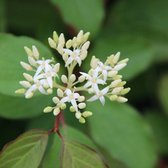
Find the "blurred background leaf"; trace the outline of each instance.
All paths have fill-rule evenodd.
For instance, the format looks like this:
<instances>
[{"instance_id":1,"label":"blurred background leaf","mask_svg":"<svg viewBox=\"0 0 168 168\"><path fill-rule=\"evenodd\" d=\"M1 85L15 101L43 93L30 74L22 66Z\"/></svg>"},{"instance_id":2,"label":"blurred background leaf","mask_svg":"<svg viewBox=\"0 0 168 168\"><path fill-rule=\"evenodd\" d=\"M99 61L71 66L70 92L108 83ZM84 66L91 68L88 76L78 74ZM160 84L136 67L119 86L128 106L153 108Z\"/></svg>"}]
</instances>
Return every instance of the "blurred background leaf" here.
<instances>
[{"instance_id":1,"label":"blurred background leaf","mask_svg":"<svg viewBox=\"0 0 168 168\"><path fill-rule=\"evenodd\" d=\"M157 146L160 153L160 154L165 155L167 155L168 153L168 144L167 146L168 138L168 118L158 112L155 112L154 110L149 112L148 113L146 116L147 121L148 121L151 126L152 127L156 142L157 142Z\"/></svg>"},{"instance_id":2,"label":"blurred background leaf","mask_svg":"<svg viewBox=\"0 0 168 168\"><path fill-rule=\"evenodd\" d=\"M168 9L168 1L164 0L144 0L140 1L128 0L95 0L91 1L71 0L67 1L57 0L39 0L35 1L31 0L11 0L0 0L0 32L10 33L10 34L0 34L0 117L0 130L3 134L0 138L0 147L11 140L15 138L24 131L31 128L44 128L46 131L53 127L54 119L53 114L42 114L43 108L52 102L50 97L41 96L37 96L31 100L26 100L22 97L14 94L14 92L19 86L18 82L23 79L22 74L24 72L19 63L22 59L24 62L27 58L22 46L36 44L43 56L55 56L60 60L56 52L51 53L46 47L32 38L37 39L47 45L47 38L52 35L53 29L59 33L63 32L67 38L71 37L76 34L78 30L91 31L91 45L89 55L83 68L86 70L90 68L89 61L94 54L103 61L106 57L119 51L121 52L121 58L130 58L128 65L122 73L124 79L127 79L131 92L128 94L129 102L132 107L125 105L109 104L109 101L103 108L98 101L89 107L94 112L94 116L84 125L79 124L74 118L74 114L65 111L65 122L73 127L72 131L68 131L67 136L77 140L84 134L88 135L96 145L100 153L104 154L105 158L111 167L118 168L126 167L123 163L128 167L141 168L151 168L155 167L164 168L168 166L167 139L167 122L168 100L167 94L168 86L167 78L168 66ZM61 147L57 136L55 139L51 138L51 144L50 151L46 152L46 163L42 168L48 168L49 163L60 162L54 150L58 151ZM29 36L30 38L17 35ZM17 36L9 35L12 33ZM157 154L158 160L155 159ZM82 131L82 135L78 134Z\"/></svg>"},{"instance_id":3,"label":"blurred background leaf","mask_svg":"<svg viewBox=\"0 0 168 168\"><path fill-rule=\"evenodd\" d=\"M36 116L41 113L43 108L45 107L45 103L49 105L50 99L49 97L41 96L35 97L31 100L25 100L22 95L22 97L19 97L16 93L15 95L15 90L22 87L18 84L20 80L24 80L24 78L22 78L22 73L24 72L23 68L19 65L20 61L24 61L27 62L27 57L24 51L23 46L24 45L31 47L32 45L36 45L39 50L41 57L49 57L51 58L53 56L51 52L43 45L39 42L30 38L26 37L18 37L8 34L0 34L0 60L1 58L0 65L0 76L1 80L0 85L0 100L2 104L0 107L0 116L2 116L8 118L29 118L35 116ZM38 101L44 102L44 105L43 103L39 104ZM10 101L10 107L8 104Z\"/></svg>"},{"instance_id":4,"label":"blurred background leaf","mask_svg":"<svg viewBox=\"0 0 168 168\"><path fill-rule=\"evenodd\" d=\"M128 105L121 104L115 103L111 103L110 101L106 101L104 108L100 103L93 103L88 104L88 110L94 111L94 116L91 118L89 123L90 125L91 136L100 147L104 148L107 153L116 158L123 161L129 168L145 168L152 167L156 164L157 154L155 148L154 140L152 139L152 135L151 131L149 127L145 122L140 115L138 115L137 111Z\"/></svg>"},{"instance_id":5,"label":"blurred background leaf","mask_svg":"<svg viewBox=\"0 0 168 168\"><path fill-rule=\"evenodd\" d=\"M97 34L101 27L104 16L104 13L103 0L91 0L93 1L87 0L84 1L80 0L67 0L69 1L63 0L51 0L52 3L56 5L59 9L65 22L66 23L74 28L78 31L82 29L82 30L91 32L92 36L94 36Z\"/></svg>"},{"instance_id":6,"label":"blurred background leaf","mask_svg":"<svg viewBox=\"0 0 168 168\"><path fill-rule=\"evenodd\" d=\"M15 94L15 90L21 87L18 81L20 81L23 73L25 71L20 65L20 61L28 62L26 53L25 52L23 47L26 46L27 46L31 48L32 45L38 46L36 47L38 48L40 53L40 57L50 58L53 57L53 56L49 49L39 42L30 38L26 37L18 37L8 34L0 34L0 60L1 58L0 65L0 76L1 80L0 85L0 92L7 95L17 96L17 94Z\"/></svg>"},{"instance_id":7,"label":"blurred background leaf","mask_svg":"<svg viewBox=\"0 0 168 168\"><path fill-rule=\"evenodd\" d=\"M160 81L158 90L159 92L159 94L160 102L163 108L165 113L168 114L168 74L167 74L163 76Z\"/></svg>"},{"instance_id":8,"label":"blurred background leaf","mask_svg":"<svg viewBox=\"0 0 168 168\"><path fill-rule=\"evenodd\" d=\"M5 31L6 25L6 9L5 2L6 4L5 0L1 0L0 3L0 32L1 32Z\"/></svg>"}]
</instances>

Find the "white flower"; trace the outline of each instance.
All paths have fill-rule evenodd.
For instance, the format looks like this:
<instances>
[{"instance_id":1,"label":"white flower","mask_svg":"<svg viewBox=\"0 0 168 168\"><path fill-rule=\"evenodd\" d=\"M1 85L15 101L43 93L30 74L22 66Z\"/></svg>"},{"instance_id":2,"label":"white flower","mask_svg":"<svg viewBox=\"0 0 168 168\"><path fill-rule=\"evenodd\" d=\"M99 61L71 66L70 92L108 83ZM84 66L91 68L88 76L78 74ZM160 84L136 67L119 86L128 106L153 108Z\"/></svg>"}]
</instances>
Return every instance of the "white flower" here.
<instances>
[{"instance_id":1,"label":"white flower","mask_svg":"<svg viewBox=\"0 0 168 168\"><path fill-rule=\"evenodd\" d=\"M52 69L53 67L49 64L53 61L50 59L46 59L48 60L40 60L36 61L39 66L37 68L35 75L35 77L41 73L41 72L45 72L52 71Z\"/></svg>"},{"instance_id":2,"label":"white flower","mask_svg":"<svg viewBox=\"0 0 168 168\"><path fill-rule=\"evenodd\" d=\"M45 89L47 85L48 85L46 80L44 79L40 80L35 80L33 84L31 85L30 86L25 93L25 97L27 98L31 98L29 96L31 93L33 97L34 92L37 90L38 90L43 94L48 94L46 90Z\"/></svg>"},{"instance_id":3,"label":"white flower","mask_svg":"<svg viewBox=\"0 0 168 168\"><path fill-rule=\"evenodd\" d=\"M105 88L101 90L97 90L96 93L96 95L95 95L89 99L87 100L90 101L94 101L98 99L99 99L102 104L104 105L105 104L105 100L104 96L108 93L109 89L109 87L105 87Z\"/></svg>"},{"instance_id":4,"label":"white flower","mask_svg":"<svg viewBox=\"0 0 168 168\"><path fill-rule=\"evenodd\" d=\"M90 87L95 90L99 89L98 88L98 84L100 84L104 85L105 83L105 81L98 76L98 71L94 71L93 69L92 74L92 75L82 72L80 72L86 79L87 81L85 85L83 86L86 88Z\"/></svg>"},{"instance_id":5,"label":"white flower","mask_svg":"<svg viewBox=\"0 0 168 168\"><path fill-rule=\"evenodd\" d=\"M99 61L97 64L98 64L97 68L94 70L99 72L102 73L104 81L108 80L107 79L108 73L111 69L112 71L112 67L104 64L103 63Z\"/></svg>"},{"instance_id":6,"label":"white flower","mask_svg":"<svg viewBox=\"0 0 168 168\"><path fill-rule=\"evenodd\" d=\"M64 54L68 55L68 58L66 62L65 67L66 67L74 61L76 61L79 65L80 66L82 61L80 57L80 49L75 49L77 50L72 51L69 49L64 49L63 48Z\"/></svg>"},{"instance_id":7,"label":"white flower","mask_svg":"<svg viewBox=\"0 0 168 168\"><path fill-rule=\"evenodd\" d=\"M51 89L52 87L53 89L53 80L54 82L53 77L56 77L57 75L57 73L53 70L55 69L51 69L51 70L41 74L37 75L35 73L34 80L46 79Z\"/></svg>"},{"instance_id":8,"label":"white flower","mask_svg":"<svg viewBox=\"0 0 168 168\"><path fill-rule=\"evenodd\" d=\"M66 89L65 92L66 96L61 99L62 104L63 103L68 102L70 102L76 111L78 112L78 110L77 101L80 95L77 93L72 92L70 89Z\"/></svg>"}]
</instances>

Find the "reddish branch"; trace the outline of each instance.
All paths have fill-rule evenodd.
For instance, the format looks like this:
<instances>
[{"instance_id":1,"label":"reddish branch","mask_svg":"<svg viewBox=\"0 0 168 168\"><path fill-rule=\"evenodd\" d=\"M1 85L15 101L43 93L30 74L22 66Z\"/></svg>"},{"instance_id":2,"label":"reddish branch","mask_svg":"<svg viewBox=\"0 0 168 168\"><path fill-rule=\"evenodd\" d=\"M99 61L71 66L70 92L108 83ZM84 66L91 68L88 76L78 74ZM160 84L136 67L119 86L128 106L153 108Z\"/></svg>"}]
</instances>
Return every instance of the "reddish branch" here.
<instances>
[{"instance_id":1,"label":"reddish branch","mask_svg":"<svg viewBox=\"0 0 168 168\"><path fill-rule=\"evenodd\" d=\"M53 133L57 133L60 138L63 139L63 138L60 132L60 125L61 123L63 127L65 125L63 113L61 111L55 118L54 126L51 130L50 129L48 133L50 134Z\"/></svg>"}]
</instances>

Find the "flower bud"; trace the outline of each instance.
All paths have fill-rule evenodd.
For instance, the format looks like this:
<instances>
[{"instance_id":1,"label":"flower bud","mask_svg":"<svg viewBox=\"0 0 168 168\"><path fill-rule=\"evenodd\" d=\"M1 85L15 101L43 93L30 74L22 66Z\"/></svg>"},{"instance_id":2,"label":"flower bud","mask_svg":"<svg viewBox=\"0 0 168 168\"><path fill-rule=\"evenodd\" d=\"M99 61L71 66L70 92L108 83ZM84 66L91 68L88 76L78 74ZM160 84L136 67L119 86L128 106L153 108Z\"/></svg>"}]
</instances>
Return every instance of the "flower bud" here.
<instances>
[{"instance_id":1,"label":"flower bud","mask_svg":"<svg viewBox=\"0 0 168 168\"><path fill-rule=\"evenodd\" d=\"M58 43L62 45L63 46L64 46L65 42L64 34L62 33L61 33L58 39Z\"/></svg>"},{"instance_id":2,"label":"flower bud","mask_svg":"<svg viewBox=\"0 0 168 168\"><path fill-rule=\"evenodd\" d=\"M83 102L85 99L85 97L83 96L79 96L78 99L79 102Z\"/></svg>"},{"instance_id":3,"label":"flower bud","mask_svg":"<svg viewBox=\"0 0 168 168\"><path fill-rule=\"evenodd\" d=\"M115 65L118 61L120 57L120 52L118 52L114 55L113 62Z\"/></svg>"},{"instance_id":4,"label":"flower bud","mask_svg":"<svg viewBox=\"0 0 168 168\"><path fill-rule=\"evenodd\" d=\"M119 79L114 81L109 85L112 87L116 87L120 82L121 84L121 81L123 80Z\"/></svg>"},{"instance_id":5,"label":"flower bud","mask_svg":"<svg viewBox=\"0 0 168 168\"><path fill-rule=\"evenodd\" d=\"M23 89L19 89L14 92L17 94L23 94L27 91L26 90L22 88Z\"/></svg>"},{"instance_id":6,"label":"flower bud","mask_svg":"<svg viewBox=\"0 0 168 168\"><path fill-rule=\"evenodd\" d=\"M34 58L38 60L39 58L39 52L37 48L35 48L37 47L33 45L32 48L32 50Z\"/></svg>"},{"instance_id":7,"label":"flower bud","mask_svg":"<svg viewBox=\"0 0 168 168\"><path fill-rule=\"evenodd\" d=\"M117 101L121 103L124 103L128 101L128 99L124 97L121 97L121 96L117 98Z\"/></svg>"},{"instance_id":8,"label":"flower bud","mask_svg":"<svg viewBox=\"0 0 168 168\"><path fill-rule=\"evenodd\" d=\"M85 81L85 76L81 75L78 79L79 82L81 83Z\"/></svg>"},{"instance_id":9,"label":"flower bud","mask_svg":"<svg viewBox=\"0 0 168 168\"><path fill-rule=\"evenodd\" d=\"M33 53L30 48L29 48L25 46L24 48L26 53L27 53L28 56L32 57L33 55Z\"/></svg>"},{"instance_id":10,"label":"flower bud","mask_svg":"<svg viewBox=\"0 0 168 168\"><path fill-rule=\"evenodd\" d=\"M60 109L59 108L55 108L53 112L53 113L56 117L60 112Z\"/></svg>"},{"instance_id":11,"label":"flower bud","mask_svg":"<svg viewBox=\"0 0 168 168\"><path fill-rule=\"evenodd\" d=\"M50 94L54 93L53 92L53 90L54 89L51 88L47 89L47 93Z\"/></svg>"},{"instance_id":12,"label":"flower bud","mask_svg":"<svg viewBox=\"0 0 168 168\"><path fill-rule=\"evenodd\" d=\"M88 41L84 43L81 49L82 50L88 50L90 43L89 41Z\"/></svg>"},{"instance_id":13,"label":"flower bud","mask_svg":"<svg viewBox=\"0 0 168 168\"><path fill-rule=\"evenodd\" d=\"M72 46L72 40L68 40L66 43L66 48L71 48Z\"/></svg>"},{"instance_id":14,"label":"flower bud","mask_svg":"<svg viewBox=\"0 0 168 168\"><path fill-rule=\"evenodd\" d=\"M117 75L118 71L115 71L113 70L108 72L108 77L115 77L113 76Z\"/></svg>"},{"instance_id":15,"label":"flower bud","mask_svg":"<svg viewBox=\"0 0 168 168\"><path fill-rule=\"evenodd\" d=\"M84 118L89 117L93 115L93 113L89 111L86 111L82 113L83 117L86 117Z\"/></svg>"},{"instance_id":16,"label":"flower bud","mask_svg":"<svg viewBox=\"0 0 168 168\"><path fill-rule=\"evenodd\" d=\"M72 106L70 106L70 110L71 112L75 112L76 111L74 107Z\"/></svg>"},{"instance_id":17,"label":"flower bud","mask_svg":"<svg viewBox=\"0 0 168 168\"><path fill-rule=\"evenodd\" d=\"M26 81L21 81L19 82L23 87L27 88L31 87L31 86L30 82Z\"/></svg>"},{"instance_id":18,"label":"flower bud","mask_svg":"<svg viewBox=\"0 0 168 168\"><path fill-rule=\"evenodd\" d=\"M90 32L88 32L84 34L83 40L86 41L87 41L88 37L90 36Z\"/></svg>"},{"instance_id":19,"label":"flower bud","mask_svg":"<svg viewBox=\"0 0 168 168\"><path fill-rule=\"evenodd\" d=\"M64 103L62 103L60 108L63 110L66 109L66 104Z\"/></svg>"},{"instance_id":20,"label":"flower bud","mask_svg":"<svg viewBox=\"0 0 168 168\"><path fill-rule=\"evenodd\" d=\"M113 101L117 100L118 96L116 95L111 95L110 98L111 101Z\"/></svg>"},{"instance_id":21,"label":"flower bud","mask_svg":"<svg viewBox=\"0 0 168 168\"><path fill-rule=\"evenodd\" d=\"M75 115L75 116L78 120L81 116L81 113L80 112L76 112Z\"/></svg>"},{"instance_id":22,"label":"flower bud","mask_svg":"<svg viewBox=\"0 0 168 168\"><path fill-rule=\"evenodd\" d=\"M124 68L127 64L125 63L121 63L123 64L117 64L114 68L114 70L118 71Z\"/></svg>"},{"instance_id":23,"label":"flower bud","mask_svg":"<svg viewBox=\"0 0 168 168\"><path fill-rule=\"evenodd\" d=\"M63 97L64 94L62 90L58 88L57 90L57 94L59 97Z\"/></svg>"},{"instance_id":24,"label":"flower bud","mask_svg":"<svg viewBox=\"0 0 168 168\"><path fill-rule=\"evenodd\" d=\"M83 117L80 117L79 120L80 123L84 124L86 121Z\"/></svg>"},{"instance_id":25,"label":"flower bud","mask_svg":"<svg viewBox=\"0 0 168 168\"><path fill-rule=\"evenodd\" d=\"M112 90L112 94L116 95L120 93L123 89L123 87L117 87Z\"/></svg>"},{"instance_id":26,"label":"flower bud","mask_svg":"<svg viewBox=\"0 0 168 168\"><path fill-rule=\"evenodd\" d=\"M55 49L56 47L56 43L52 38L48 38L48 42L50 46L50 47Z\"/></svg>"},{"instance_id":27,"label":"flower bud","mask_svg":"<svg viewBox=\"0 0 168 168\"><path fill-rule=\"evenodd\" d=\"M58 63L54 65L54 69L56 73L58 73L60 68L60 63Z\"/></svg>"},{"instance_id":28,"label":"flower bud","mask_svg":"<svg viewBox=\"0 0 168 168\"><path fill-rule=\"evenodd\" d=\"M58 36L56 31L54 31L53 34L53 39L55 42L56 44L58 41Z\"/></svg>"},{"instance_id":29,"label":"flower bud","mask_svg":"<svg viewBox=\"0 0 168 168\"><path fill-rule=\"evenodd\" d=\"M21 61L20 63L23 68L28 71L32 71L33 69L30 65L26 63Z\"/></svg>"},{"instance_id":30,"label":"flower bud","mask_svg":"<svg viewBox=\"0 0 168 168\"><path fill-rule=\"evenodd\" d=\"M67 77L65 76L67 75L63 75L62 74L61 79L63 83L67 83L68 81Z\"/></svg>"},{"instance_id":31,"label":"flower bud","mask_svg":"<svg viewBox=\"0 0 168 168\"><path fill-rule=\"evenodd\" d=\"M79 103L78 106L80 109L84 109L86 107L86 103Z\"/></svg>"},{"instance_id":32,"label":"flower bud","mask_svg":"<svg viewBox=\"0 0 168 168\"><path fill-rule=\"evenodd\" d=\"M122 95L124 95L128 93L131 89L130 88L126 88L124 89L119 93Z\"/></svg>"},{"instance_id":33,"label":"flower bud","mask_svg":"<svg viewBox=\"0 0 168 168\"><path fill-rule=\"evenodd\" d=\"M34 94L32 93L34 92L29 92L25 94L25 98L28 99L32 98Z\"/></svg>"},{"instance_id":34,"label":"flower bud","mask_svg":"<svg viewBox=\"0 0 168 168\"><path fill-rule=\"evenodd\" d=\"M33 81L33 77L30 75L26 73L23 73L23 75L27 81L33 82L31 81Z\"/></svg>"},{"instance_id":35,"label":"flower bud","mask_svg":"<svg viewBox=\"0 0 168 168\"><path fill-rule=\"evenodd\" d=\"M75 73L74 75L73 73L70 77L70 81L73 83L76 79Z\"/></svg>"},{"instance_id":36,"label":"flower bud","mask_svg":"<svg viewBox=\"0 0 168 168\"><path fill-rule=\"evenodd\" d=\"M57 97L53 97L52 100L56 105L59 101L59 98Z\"/></svg>"},{"instance_id":37,"label":"flower bud","mask_svg":"<svg viewBox=\"0 0 168 168\"><path fill-rule=\"evenodd\" d=\"M48 106L44 108L43 112L46 113L50 112L54 109L52 108L54 107Z\"/></svg>"},{"instance_id":38,"label":"flower bud","mask_svg":"<svg viewBox=\"0 0 168 168\"><path fill-rule=\"evenodd\" d=\"M35 66L36 66L36 62L34 58L32 57L28 57L28 62L29 60L30 65Z\"/></svg>"}]
</instances>

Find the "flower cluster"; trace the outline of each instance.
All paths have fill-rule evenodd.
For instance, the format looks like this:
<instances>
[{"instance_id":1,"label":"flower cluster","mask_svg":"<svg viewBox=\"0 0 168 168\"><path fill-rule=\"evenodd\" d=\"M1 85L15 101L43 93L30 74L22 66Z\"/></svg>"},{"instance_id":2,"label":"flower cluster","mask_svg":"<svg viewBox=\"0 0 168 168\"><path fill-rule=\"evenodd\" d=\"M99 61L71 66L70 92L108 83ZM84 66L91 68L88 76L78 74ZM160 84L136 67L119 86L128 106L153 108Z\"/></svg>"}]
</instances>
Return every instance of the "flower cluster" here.
<instances>
[{"instance_id":1,"label":"flower cluster","mask_svg":"<svg viewBox=\"0 0 168 168\"><path fill-rule=\"evenodd\" d=\"M54 106L47 106L44 110L45 113L52 112L56 116L63 110L67 107L67 103L70 103L69 110L75 113L75 117L79 120L80 123L85 123L85 118L86 118L92 115L92 112L85 110L87 101L93 101L100 100L103 106L105 103L105 97L109 98L112 101L117 101L123 103L128 100L123 96L130 91L130 88L123 88L126 82L122 80L122 76L117 73L127 65L128 59L126 59L119 61L120 55L119 51L117 54L108 56L104 63L94 56L92 58L90 64L91 67L88 73L84 72L80 72L78 76L74 74L75 66L81 66L82 62L87 56L88 50L90 43L88 39L90 33L85 33L82 31L80 31L77 36L72 39L65 41L65 37L61 33L59 37L56 32L53 33L53 37L48 39L49 44L51 48L55 49L62 57L65 63L65 67L67 68L67 74L59 75L60 63L55 63L54 58L50 59L40 59L39 53L38 49L34 45L31 49L25 46L25 50L28 56L28 62L30 63L21 62L22 67L27 71L30 71L30 73L23 73L25 80L19 83L24 87L17 90L16 93L25 94L25 98L31 98L37 90L38 91L45 95L52 94L54 88L58 92L52 99ZM85 95L81 95L84 91L92 95L87 99ZM57 78L61 79L59 83Z\"/></svg>"}]
</instances>

